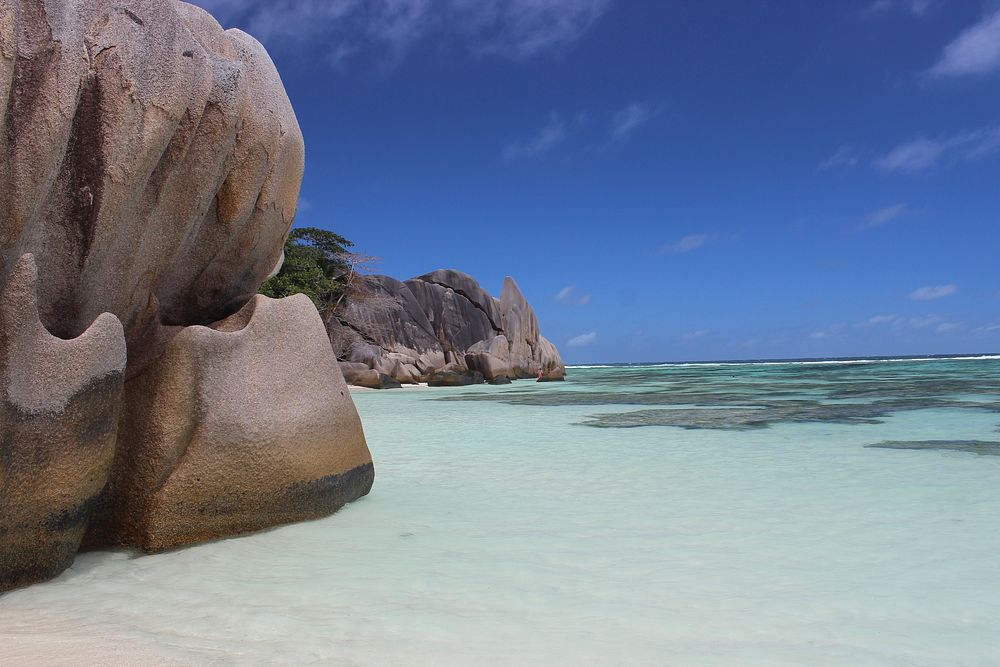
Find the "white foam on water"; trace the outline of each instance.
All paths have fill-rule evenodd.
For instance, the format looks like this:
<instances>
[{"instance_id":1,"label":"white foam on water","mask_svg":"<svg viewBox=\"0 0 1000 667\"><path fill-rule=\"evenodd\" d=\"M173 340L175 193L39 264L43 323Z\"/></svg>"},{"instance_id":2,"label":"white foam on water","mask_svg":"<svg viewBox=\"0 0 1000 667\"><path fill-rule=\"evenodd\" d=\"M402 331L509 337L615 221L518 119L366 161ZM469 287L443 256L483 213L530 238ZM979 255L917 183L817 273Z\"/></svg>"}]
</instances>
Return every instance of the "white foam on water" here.
<instances>
[{"instance_id":1,"label":"white foam on water","mask_svg":"<svg viewBox=\"0 0 1000 667\"><path fill-rule=\"evenodd\" d=\"M938 409L901 413L878 425L789 424L752 432L688 431L673 428L597 429L576 425L601 407L545 407L432 400L459 391L497 392L503 387L356 394L377 465L374 493L329 518L153 556L106 552L84 554L57 580L0 596L0 663L27 633L52 635L51 658L66 637L89 637L188 664L488 665L889 666L994 665L1000 654L1000 458L951 452L868 449L866 443L911 439L997 439L998 414ZM554 390L530 382L531 391Z\"/></svg>"},{"instance_id":2,"label":"white foam on water","mask_svg":"<svg viewBox=\"0 0 1000 667\"><path fill-rule=\"evenodd\" d=\"M612 364L602 365L567 365L567 369L608 369L612 368L633 369L682 367L771 366L803 366L826 365L858 365L924 362L967 361L1000 360L1000 355L980 355L976 356L875 358L795 360L695 362L673 362L619 365Z\"/></svg>"}]
</instances>

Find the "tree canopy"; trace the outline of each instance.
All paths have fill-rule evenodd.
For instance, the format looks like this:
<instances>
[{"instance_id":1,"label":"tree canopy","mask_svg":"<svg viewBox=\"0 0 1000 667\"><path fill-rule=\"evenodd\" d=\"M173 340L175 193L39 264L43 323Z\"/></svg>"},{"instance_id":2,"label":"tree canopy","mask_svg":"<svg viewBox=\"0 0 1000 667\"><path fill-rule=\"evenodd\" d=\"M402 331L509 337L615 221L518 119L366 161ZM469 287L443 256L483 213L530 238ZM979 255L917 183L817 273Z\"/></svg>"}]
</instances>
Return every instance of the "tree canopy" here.
<instances>
[{"instance_id":1,"label":"tree canopy","mask_svg":"<svg viewBox=\"0 0 1000 667\"><path fill-rule=\"evenodd\" d=\"M260 293L273 298L280 298L299 293L305 294L313 301L320 313L325 316L337 307L351 286L356 261L349 249L354 246L352 242L333 232L313 227L292 229L284 245L284 263L278 274L264 282L259 289Z\"/></svg>"}]
</instances>

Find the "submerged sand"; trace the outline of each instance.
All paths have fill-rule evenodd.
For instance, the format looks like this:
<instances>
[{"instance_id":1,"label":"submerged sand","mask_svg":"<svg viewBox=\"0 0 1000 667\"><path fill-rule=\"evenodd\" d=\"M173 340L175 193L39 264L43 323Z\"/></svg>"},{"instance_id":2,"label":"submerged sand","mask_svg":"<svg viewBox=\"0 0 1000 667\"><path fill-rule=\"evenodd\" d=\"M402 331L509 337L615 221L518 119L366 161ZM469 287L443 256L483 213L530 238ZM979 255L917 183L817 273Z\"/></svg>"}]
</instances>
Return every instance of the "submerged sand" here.
<instances>
[{"instance_id":1,"label":"submerged sand","mask_svg":"<svg viewBox=\"0 0 1000 667\"><path fill-rule=\"evenodd\" d=\"M82 665L98 665L110 667L174 667L192 664L171 656L164 647L154 647L132 639L116 636L105 628L82 622L76 618L62 616L56 612L43 612L28 608L5 607L0 614L0 665L60 667L78 667Z\"/></svg>"}]
</instances>

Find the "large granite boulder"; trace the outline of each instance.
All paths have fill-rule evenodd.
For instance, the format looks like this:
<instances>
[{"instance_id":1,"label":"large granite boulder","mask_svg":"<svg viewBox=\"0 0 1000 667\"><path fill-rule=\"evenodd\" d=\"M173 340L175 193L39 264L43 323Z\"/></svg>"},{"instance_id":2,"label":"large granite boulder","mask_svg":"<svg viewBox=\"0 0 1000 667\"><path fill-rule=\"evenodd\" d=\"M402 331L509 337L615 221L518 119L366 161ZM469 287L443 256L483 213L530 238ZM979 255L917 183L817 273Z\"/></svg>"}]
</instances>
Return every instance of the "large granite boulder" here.
<instances>
[{"instance_id":1,"label":"large granite boulder","mask_svg":"<svg viewBox=\"0 0 1000 667\"><path fill-rule=\"evenodd\" d=\"M359 297L348 301L330 320L327 331L337 359L363 364L370 369L408 383L415 382L434 369L442 367L446 362L442 348L425 313L406 285L388 276L368 276ZM371 386L371 381L366 378L362 386Z\"/></svg>"},{"instance_id":2,"label":"large granite boulder","mask_svg":"<svg viewBox=\"0 0 1000 667\"><path fill-rule=\"evenodd\" d=\"M505 377L509 379L518 377L511 364L511 354L510 344L506 336L501 334L488 340L479 341L469 348L465 356L465 361L468 368L481 372L488 381L500 377Z\"/></svg>"},{"instance_id":3,"label":"large granite boulder","mask_svg":"<svg viewBox=\"0 0 1000 667\"><path fill-rule=\"evenodd\" d=\"M429 387L449 387L475 385L481 384L485 381L483 375L477 371L471 371L451 364L442 369L437 370L430 374L427 381Z\"/></svg>"},{"instance_id":4,"label":"large granite boulder","mask_svg":"<svg viewBox=\"0 0 1000 667\"><path fill-rule=\"evenodd\" d=\"M56 575L70 564L79 546L98 497L105 484L115 452L115 440L126 359L125 342L119 321L112 314L102 314L77 339L65 340L52 336L39 321L36 299L36 271L32 255L25 255L14 265L0 293L0 495L0 591Z\"/></svg>"},{"instance_id":5,"label":"large granite boulder","mask_svg":"<svg viewBox=\"0 0 1000 667\"><path fill-rule=\"evenodd\" d=\"M351 301L329 324L328 330L337 358L392 377L401 382L431 381L441 385L467 384L479 374L486 380L525 378L560 380L565 377L565 368L556 347L540 335L537 317L513 279L506 278L500 300L492 297L469 275L455 270L439 270L402 282L383 276L374 276L371 281L388 299L363 298ZM358 370L353 372L358 384L369 387L374 380Z\"/></svg>"},{"instance_id":6,"label":"large granite boulder","mask_svg":"<svg viewBox=\"0 0 1000 667\"><path fill-rule=\"evenodd\" d=\"M477 304L461 293L438 283L427 282L418 278L407 281L406 285L416 298L422 307L444 352L447 363L462 363L467 349L478 342L492 337L500 333L488 316Z\"/></svg>"},{"instance_id":7,"label":"large granite boulder","mask_svg":"<svg viewBox=\"0 0 1000 667\"><path fill-rule=\"evenodd\" d=\"M61 337L76 337L102 312L114 313L125 327L130 377L159 355L176 325L207 324L227 316L247 302L281 258L283 242L294 214L305 159L301 132L273 63L257 40L237 30L224 31L206 11L178 0L0 0L0 217L0 259L6 268L23 253L33 252L39 269L39 312L46 329Z\"/></svg>"},{"instance_id":8,"label":"large granite boulder","mask_svg":"<svg viewBox=\"0 0 1000 667\"><path fill-rule=\"evenodd\" d=\"M280 263L283 243L294 215L305 158L301 133L275 67L257 40L237 30L224 31L206 11L176 0L0 0L0 355L0 434L0 590L54 575L69 563L83 536L87 546L124 545L156 550L328 513L369 490L372 464L361 426L317 312L302 296L276 302L253 298L260 283Z\"/></svg>"},{"instance_id":9,"label":"large granite boulder","mask_svg":"<svg viewBox=\"0 0 1000 667\"><path fill-rule=\"evenodd\" d=\"M369 491L374 474L359 417L324 334L323 323L309 299L302 294L275 301L259 294L236 314L209 327L189 326L172 339L162 355L139 376L126 382L124 407L114 467L87 540L96 545L116 544L152 551L325 515Z\"/></svg>"},{"instance_id":10,"label":"large granite boulder","mask_svg":"<svg viewBox=\"0 0 1000 667\"><path fill-rule=\"evenodd\" d=\"M392 389L402 387L401 382L390 376L371 368L364 364L349 362L339 362L340 369L346 382L351 385L374 389Z\"/></svg>"}]
</instances>

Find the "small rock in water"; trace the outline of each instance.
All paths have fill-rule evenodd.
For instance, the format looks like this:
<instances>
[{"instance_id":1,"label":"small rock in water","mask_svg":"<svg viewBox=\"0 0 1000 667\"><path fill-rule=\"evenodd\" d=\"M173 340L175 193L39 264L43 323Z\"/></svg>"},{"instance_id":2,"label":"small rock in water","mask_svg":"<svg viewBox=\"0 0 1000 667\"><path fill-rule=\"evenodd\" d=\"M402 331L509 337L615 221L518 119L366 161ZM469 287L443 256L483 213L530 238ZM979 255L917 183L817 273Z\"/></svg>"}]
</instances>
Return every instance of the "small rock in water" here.
<instances>
[{"instance_id":1,"label":"small rock in water","mask_svg":"<svg viewBox=\"0 0 1000 667\"><path fill-rule=\"evenodd\" d=\"M432 373L428 379L428 386L435 387L464 386L484 383L484 376L479 371L462 372L454 370L442 370Z\"/></svg>"},{"instance_id":2,"label":"small rock in water","mask_svg":"<svg viewBox=\"0 0 1000 667\"><path fill-rule=\"evenodd\" d=\"M973 453L981 455L1000 456L1000 442L967 440L929 440L927 441L885 441L878 443L866 445L867 448L903 449L910 450L940 450Z\"/></svg>"}]
</instances>

